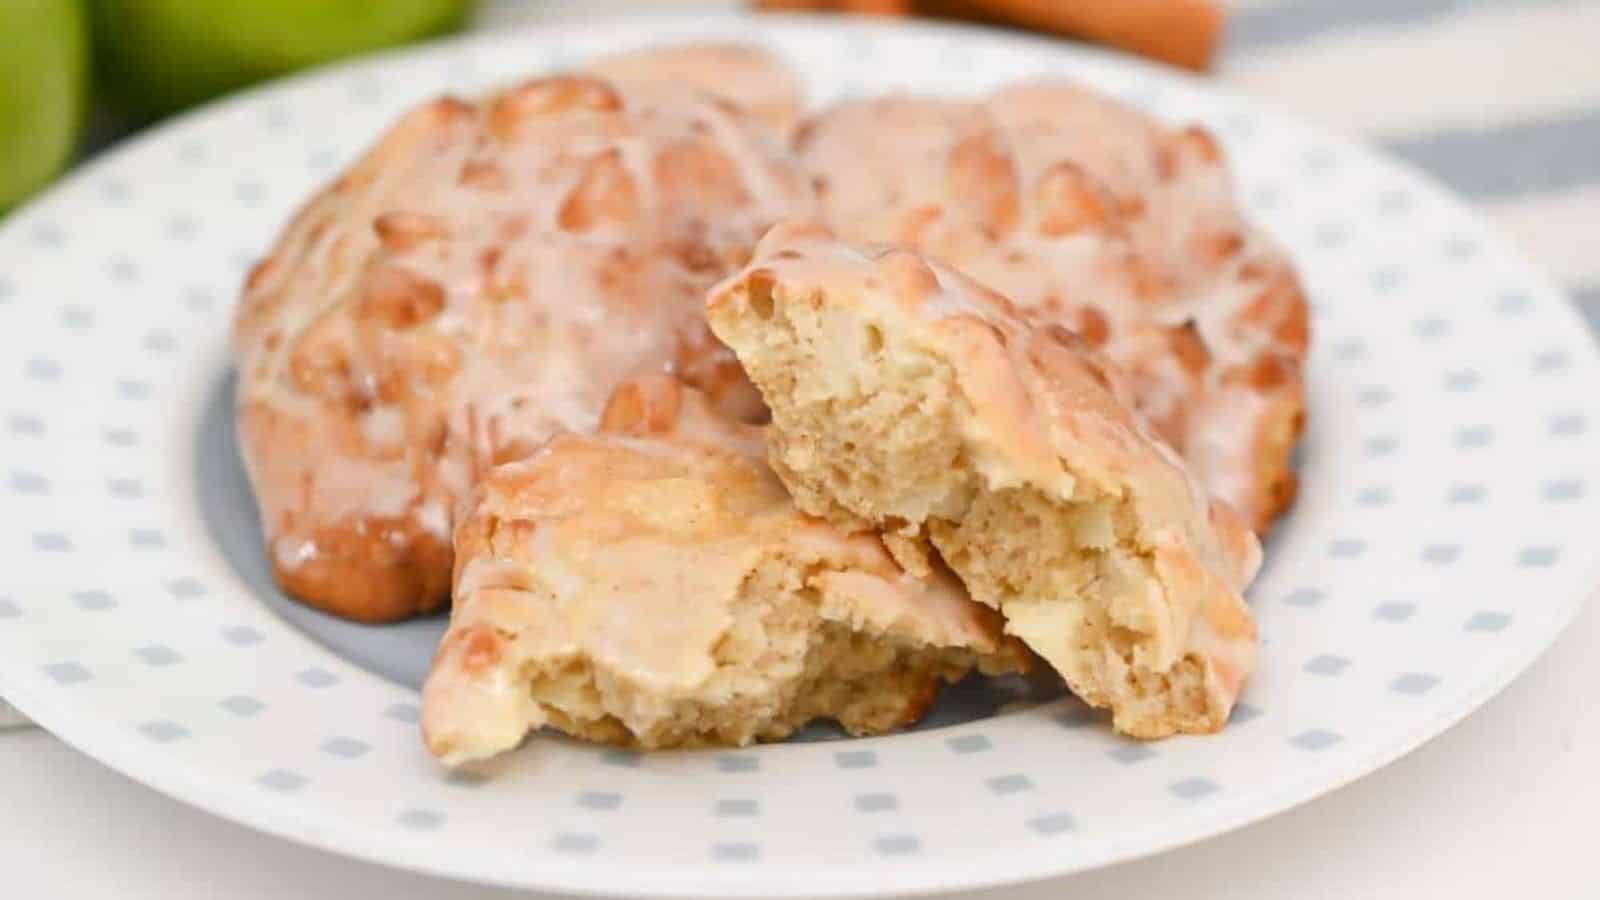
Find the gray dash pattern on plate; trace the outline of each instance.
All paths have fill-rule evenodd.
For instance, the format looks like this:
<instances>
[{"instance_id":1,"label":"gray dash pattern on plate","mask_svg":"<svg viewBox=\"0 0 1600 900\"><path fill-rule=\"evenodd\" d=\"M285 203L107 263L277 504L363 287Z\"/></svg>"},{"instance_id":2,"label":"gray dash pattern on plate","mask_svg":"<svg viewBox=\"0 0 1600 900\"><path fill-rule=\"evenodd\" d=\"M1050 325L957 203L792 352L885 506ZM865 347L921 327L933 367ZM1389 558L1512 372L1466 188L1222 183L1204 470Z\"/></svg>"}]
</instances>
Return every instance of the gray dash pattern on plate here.
<instances>
[{"instance_id":1,"label":"gray dash pattern on plate","mask_svg":"<svg viewBox=\"0 0 1600 900\"><path fill-rule=\"evenodd\" d=\"M297 791L309 783L309 779L294 771L282 769L273 769L263 773L256 778L256 782L259 786L276 792L285 793Z\"/></svg>"},{"instance_id":2,"label":"gray dash pattern on plate","mask_svg":"<svg viewBox=\"0 0 1600 900\"><path fill-rule=\"evenodd\" d=\"M72 597L75 605L83 611L102 611L116 606L116 601L107 591L95 589L75 592Z\"/></svg>"},{"instance_id":3,"label":"gray dash pattern on plate","mask_svg":"<svg viewBox=\"0 0 1600 900\"><path fill-rule=\"evenodd\" d=\"M727 798L716 801L713 812L716 817L753 817L759 814L759 804L756 800L745 798Z\"/></svg>"},{"instance_id":4,"label":"gray dash pattern on plate","mask_svg":"<svg viewBox=\"0 0 1600 900\"><path fill-rule=\"evenodd\" d=\"M1322 654L1311 659L1304 665L1304 670L1309 673L1324 676L1335 676L1340 674L1350 665L1350 661L1344 657L1328 654Z\"/></svg>"},{"instance_id":5,"label":"gray dash pattern on plate","mask_svg":"<svg viewBox=\"0 0 1600 900\"><path fill-rule=\"evenodd\" d=\"M93 676L91 672L79 663L69 661L48 664L44 667L44 671L52 680L61 685L71 685L91 680Z\"/></svg>"},{"instance_id":6,"label":"gray dash pattern on plate","mask_svg":"<svg viewBox=\"0 0 1600 900\"><path fill-rule=\"evenodd\" d=\"M836 763L839 768L850 769L869 768L877 765L877 757L875 752L870 750L849 750L834 753Z\"/></svg>"},{"instance_id":7,"label":"gray dash pattern on plate","mask_svg":"<svg viewBox=\"0 0 1600 900\"><path fill-rule=\"evenodd\" d=\"M1420 320L1415 324L1414 329L1417 335L1424 338L1439 338L1449 331L1449 324L1447 320L1438 316L1430 316Z\"/></svg>"},{"instance_id":8,"label":"gray dash pattern on plate","mask_svg":"<svg viewBox=\"0 0 1600 900\"><path fill-rule=\"evenodd\" d=\"M255 716L265 709L267 704L254 697L245 695L235 695L223 699L219 704L222 708L235 715L244 718Z\"/></svg>"},{"instance_id":9,"label":"gray dash pattern on plate","mask_svg":"<svg viewBox=\"0 0 1600 900\"><path fill-rule=\"evenodd\" d=\"M98 612L111 609L117 605L117 601L106 591L99 591L73 591L72 596L72 601L82 612Z\"/></svg>"},{"instance_id":10,"label":"gray dash pattern on plate","mask_svg":"<svg viewBox=\"0 0 1600 900\"><path fill-rule=\"evenodd\" d=\"M557 853L568 854L589 854L594 852L600 844L597 836L590 834L564 832L555 836L551 843L551 849Z\"/></svg>"},{"instance_id":11,"label":"gray dash pattern on plate","mask_svg":"<svg viewBox=\"0 0 1600 900\"><path fill-rule=\"evenodd\" d=\"M1492 633L1502 631L1511 621L1511 616L1506 613L1494 611L1485 611L1476 613L1467 620L1464 627L1469 631Z\"/></svg>"},{"instance_id":12,"label":"gray dash pattern on plate","mask_svg":"<svg viewBox=\"0 0 1600 900\"><path fill-rule=\"evenodd\" d=\"M55 360L43 358L30 358L25 365L25 369L27 376L33 379L43 381L52 381L57 379L62 375L63 369L61 363Z\"/></svg>"},{"instance_id":13,"label":"gray dash pattern on plate","mask_svg":"<svg viewBox=\"0 0 1600 900\"><path fill-rule=\"evenodd\" d=\"M135 547L147 549L161 548L165 546L165 537L159 530L151 529L131 529L128 534L130 543Z\"/></svg>"},{"instance_id":14,"label":"gray dash pattern on plate","mask_svg":"<svg viewBox=\"0 0 1600 900\"><path fill-rule=\"evenodd\" d=\"M1031 778L1023 774L1015 773L991 777L986 780L986 785L991 792L997 795L1006 795L1023 792L1030 791L1035 787Z\"/></svg>"},{"instance_id":15,"label":"gray dash pattern on plate","mask_svg":"<svg viewBox=\"0 0 1600 900\"><path fill-rule=\"evenodd\" d=\"M1393 392L1385 386L1375 386L1362 389L1358 395L1358 401L1362 406L1373 407L1385 405L1393 399Z\"/></svg>"},{"instance_id":16,"label":"gray dash pattern on plate","mask_svg":"<svg viewBox=\"0 0 1600 900\"><path fill-rule=\"evenodd\" d=\"M878 853L888 856L896 856L914 854L921 851L921 841L913 835L898 834L879 837L874 842L874 846Z\"/></svg>"},{"instance_id":17,"label":"gray dash pattern on plate","mask_svg":"<svg viewBox=\"0 0 1600 900\"><path fill-rule=\"evenodd\" d=\"M1437 676L1426 673L1413 673L1404 674L1396 678L1390 685L1391 689L1399 693L1410 695L1418 695L1425 694L1438 684L1440 680Z\"/></svg>"},{"instance_id":18,"label":"gray dash pattern on plate","mask_svg":"<svg viewBox=\"0 0 1600 900\"><path fill-rule=\"evenodd\" d=\"M346 759L355 759L363 756L371 750L371 745L357 739L343 736L336 736L323 743L320 748L323 752L336 757Z\"/></svg>"},{"instance_id":19,"label":"gray dash pattern on plate","mask_svg":"<svg viewBox=\"0 0 1600 900\"><path fill-rule=\"evenodd\" d=\"M898 799L894 794L879 792L858 794L854 799L854 807L858 812L867 813L883 812L898 809Z\"/></svg>"},{"instance_id":20,"label":"gray dash pattern on plate","mask_svg":"<svg viewBox=\"0 0 1600 900\"><path fill-rule=\"evenodd\" d=\"M92 310L77 306L69 306L62 309L59 314L63 327L77 331L82 331L91 328L94 323L94 315Z\"/></svg>"},{"instance_id":21,"label":"gray dash pattern on plate","mask_svg":"<svg viewBox=\"0 0 1600 900\"><path fill-rule=\"evenodd\" d=\"M1378 506L1387 505L1392 499L1392 492L1387 487L1368 487L1357 494L1356 501L1361 506Z\"/></svg>"},{"instance_id":22,"label":"gray dash pattern on plate","mask_svg":"<svg viewBox=\"0 0 1600 900\"><path fill-rule=\"evenodd\" d=\"M299 671L296 675L296 680L308 687L315 689L323 689L338 683L339 676L318 667L313 667Z\"/></svg>"},{"instance_id":23,"label":"gray dash pattern on plate","mask_svg":"<svg viewBox=\"0 0 1600 900\"><path fill-rule=\"evenodd\" d=\"M1283 602L1291 606L1306 607L1312 607L1321 603L1325 596L1323 591L1315 588L1299 588L1284 596Z\"/></svg>"},{"instance_id":24,"label":"gray dash pattern on plate","mask_svg":"<svg viewBox=\"0 0 1600 900\"><path fill-rule=\"evenodd\" d=\"M612 811L621 807L623 800L622 795L616 792L584 791L577 796L576 802L578 806L585 809L601 811Z\"/></svg>"},{"instance_id":25,"label":"gray dash pattern on plate","mask_svg":"<svg viewBox=\"0 0 1600 900\"><path fill-rule=\"evenodd\" d=\"M1559 415L1550 417L1548 424L1549 431L1555 436L1571 436L1581 434L1587 429L1586 419L1580 415Z\"/></svg>"},{"instance_id":26,"label":"gray dash pattern on plate","mask_svg":"<svg viewBox=\"0 0 1600 900\"><path fill-rule=\"evenodd\" d=\"M1179 797L1188 800L1199 799L1217 792L1220 788L1215 782L1203 777L1194 777L1175 782L1169 786L1170 792Z\"/></svg>"},{"instance_id":27,"label":"gray dash pattern on plate","mask_svg":"<svg viewBox=\"0 0 1600 900\"><path fill-rule=\"evenodd\" d=\"M1108 756L1119 763L1130 764L1138 763L1156 757L1157 752L1144 744L1131 741L1108 751Z\"/></svg>"},{"instance_id":28,"label":"gray dash pattern on plate","mask_svg":"<svg viewBox=\"0 0 1600 900\"><path fill-rule=\"evenodd\" d=\"M725 754L719 756L717 760L717 767L719 771L727 773L742 772L751 772L759 770L759 757L752 755L739 755Z\"/></svg>"},{"instance_id":29,"label":"gray dash pattern on plate","mask_svg":"<svg viewBox=\"0 0 1600 900\"><path fill-rule=\"evenodd\" d=\"M250 646L260 643L264 640L264 636L255 628L248 626L234 626L222 630L221 634L224 640L233 645L241 647Z\"/></svg>"},{"instance_id":30,"label":"gray dash pattern on plate","mask_svg":"<svg viewBox=\"0 0 1600 900\"><path fill-rule=\"evenodd\" d=\"M153 667L164 667L174 665L182 661L182 656L169 646L157 644L138 648L133 652L146 664Z\"/></svg>"},{"instance_id":31,"label":"gray dash pattern on plate","mask_svg":"<svg viewBox=\"0 0 1600 900\"><path fill-rule=\"evenodd\" d=\"M758 860L760 856L759 844L747 842L723 842L712 845L712 858L717 861L724 862L752 862Z\"/></svg>"},{"instance_id":32,"label":"gray dash pattern on plate","mask_svg":"<svg viewBox=\"0 0 1600 900\"><path fill-rule=\"evenodd\" d=\"M1542 547L1526 547L1519 551L1516 564L1521 567L1549 567L1555 565L1559 557L1558 548L1541 546Z\"/></svg>"},{"instance_id":33,"label":"gray dash pattern on plate","mask_svg":"<svg viewBox=\"0 0 1600 900\"><path fill-rule=\"evenodd\" d=\"M159 743L168 743L190 736L189 730L183 726L170 720L163 719L148 722L141 724L138 729L145 736Z\"/></svg>"},{"instance_id":34,"label":"gray dash pattern on plate","mask_svg":"<svg viewBox=\"0 0 1600 900\"><path fill-rule=\"evenodd\" d=\"M73 544L67 536L53 532L35 532L32 536L32 544L35 550L50 552L70 552L73 548Z\"/></svg>"},{"instance_id":35,"label":"gray dash pattern on plate","mask_svg":"<svg viewBox=\"0 0 1600 900\"><path fill-rule=\"evenodd\" d=\"M1532 367L1536 372L1549 373L1561 371L1567 368L1570 358L1561 350L1540 352L1532 359Z\"/></svg>"},{"instance_id":36,"label":"gray dash pattern on plate","mask_svg":"<svg viewBox=\"0 0 1600 900\"><path fill-rule=\"evenodd\" d=\"M1416 610L1416 604L1392 602L1378 605L1373 611L1373 618L1388 622L1403 622L1410 618Z\"/></svg>"},{"instance_id":37,"label":"gray dash pattern on plate","mask_svg":"<svg viewBox=\"0 0 1600 900\"><path fill-rule=\"evenodd\" d=\"M1575 480L1548 481L1544 486L1542 494L1545 500L1555 502L1563 502L1576 500L1582 498L1584 493L1583 482Z\"/></svg>"},{"instance_id":38,"label":"gray dash pattern on plate","mask_svg":"<svg viewBox=\"0 0 1600 900\"><path fill-rule=\"evenodd\" d=\"M1427 563L1438 565L1445 565L1455 562L1461 554L1461 546L1452 544L1435 544L1424 547L1420 557Z\"/></svg>"},{"instance_id":39,"label":"gray dash pattern on plate","mask_svg":"<svg viewBox=\"0 0 1600 900\"><path fill-rule=\"evenodd\" d=\"M166 584L168 592L176 599L188 599L205 594L204 585L196 579L185 577L169 580Z\"/></svg>"},{"instance_id":40,"label":"gray dash pattern on plate","mask_svg":"<svg viewBox=\"0 0 1600 900\"><path fill-rule=\"evenodd\" d=\"M413 808L404 811L396 817L396 823L405 828L413 830L426 831L436 830L445 824L446 816L442 813L434 810Z\"/></svg>"},{"instance_id":41,"label":"gray dash pattern on plate","mask_svg":"<svg viewBox=\"0 0 1600 900\"><path fill-rule=\"evenodd\" d=\"M1331 542L1328 546L1328 555L1337 558L1354 558L1362 555L1367 548L1366 541L1351 539L1339 539Z\"/></svg>"},{"instance_id":42,"label":"gray dash pattern on plate","mask_svg":"<svg viewBox=\"0 0 1600 900\"><path fill-rule=\"evenodd\" d=\"M1342 735L1323 729L1313 729L1299 733L1292 737L1289 742L1298 748L1311 751L1320 751L1339 743L1343 740Z\"/></svg>"},{"instance_id":43,"label":"gray dash pattern on plate","mask_svg":"<svg viewBox=\"0 0 1600 900\"><path fill-rule=\"evenodd\" d=\"M1033 830L1044 835L1053 835L1074 830L1076 826L1075 821L1071 815L1063 813L1057 813L1036 817L1028 820L1028 826Z\"/></svg>"},{"instance_id":44,"label":"gray dash pattern on plate","mask_svg":"<svg viewBox=\"0 0 1600 900\"><path fill-rule=\"evenodd\" d=\"M29 494L45 494L49 492L49 480L44 476L34 472L22 471L17 471L12 473L10 481L12 490L18 493Z\"/></svg>"}]
</instances>

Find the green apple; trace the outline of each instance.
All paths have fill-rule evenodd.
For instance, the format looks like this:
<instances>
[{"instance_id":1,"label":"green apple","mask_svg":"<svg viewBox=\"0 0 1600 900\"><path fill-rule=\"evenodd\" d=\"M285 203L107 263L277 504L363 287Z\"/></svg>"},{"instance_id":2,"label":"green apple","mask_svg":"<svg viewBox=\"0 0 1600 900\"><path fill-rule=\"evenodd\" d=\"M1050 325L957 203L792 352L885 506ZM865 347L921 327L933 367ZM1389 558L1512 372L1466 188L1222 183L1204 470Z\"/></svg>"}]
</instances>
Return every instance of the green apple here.
<instances>
[{"instance_id":1,"label":"green apple","mask_svg":"<svg viewBox=\"0 0 1600 900\"><path fill-rule=\"evenodd\" d=\"M474 0L93 0L97 63L104 76L101 85L125 110L143 118L164 115L257 81L341 57L446 33L462 26L476 4Z\"/></svg>"},{"instance_id":2,"label":"green apple","mask_svg":"<svg viewBox=\"0 0 1600 900\"><path fill-rule=\"evenodd\" d=\"M83 0L0 0L0 213L14 205L46 183L69 162L76 147L86 116L89 74L88 28Z\"/></svg>"}]
</instances>

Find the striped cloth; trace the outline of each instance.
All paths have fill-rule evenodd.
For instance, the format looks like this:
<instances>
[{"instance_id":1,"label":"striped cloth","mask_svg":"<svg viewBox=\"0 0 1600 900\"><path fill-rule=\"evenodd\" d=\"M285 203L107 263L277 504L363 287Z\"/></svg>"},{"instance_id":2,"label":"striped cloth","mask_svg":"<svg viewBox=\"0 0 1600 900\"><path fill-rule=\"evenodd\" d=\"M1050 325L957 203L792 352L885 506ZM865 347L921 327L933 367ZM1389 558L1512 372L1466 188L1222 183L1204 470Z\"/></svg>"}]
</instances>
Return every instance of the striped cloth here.
<instances>
[{"instance_id":1,"label":"striped cloth","mask_svg":"<svg viewBox=\"0 0 1600 900\"><path fill-rule=\"evenodd\" d=\"M1230 86L1366 138L1427 171L1473 202L1568 289L1593 327L1600 328L1600 0L1236 0L1218 76Z\"/></svg>"}]
</instances>

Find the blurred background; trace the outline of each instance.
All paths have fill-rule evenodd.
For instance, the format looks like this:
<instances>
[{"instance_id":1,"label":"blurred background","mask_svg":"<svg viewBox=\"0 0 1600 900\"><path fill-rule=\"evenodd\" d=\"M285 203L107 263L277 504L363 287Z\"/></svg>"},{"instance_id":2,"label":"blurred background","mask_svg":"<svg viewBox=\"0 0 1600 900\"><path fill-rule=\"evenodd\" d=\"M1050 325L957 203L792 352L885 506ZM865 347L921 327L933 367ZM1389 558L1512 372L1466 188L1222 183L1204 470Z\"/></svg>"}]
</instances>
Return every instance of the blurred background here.
<instances>
[{"instance_id":1,"label":"blurred background","mask_svg":"<svg viewBox=\"0 0 1600 900\"><path fill-rule=\"evenodd\" d=\"M442 36L470 27L497 28L534 19L678 8L720 11L741 6L739 2L686 2L682 0L504 0L486 3L475 0L0 0L0 211L14 206L77 160L140 127L232 91L291 72L380 49ZM1207 66L1223 19L1216 0L747 0L751 7L783 11L945 16L1040 30L1106 42L1193 69Z\"/></svg>"},{"instance_id":2,"label":"blurred background","mask_svg":"<svg viewBox=\"0 0 1600 900\"><path fill-rule=\"evenodd\" d=\"M150 123L252 83L358 54L469 29L502 30L562 17L678 9L724 11L744 6L866 14L956 17L1103 44L1187 68L1374 142L1427 170L1495 219L1572 291L1592 323L1600 320L1600 111L1600 0L670 0L0 0L0 217L73 166Z\"/></svg>"}]
</instances>

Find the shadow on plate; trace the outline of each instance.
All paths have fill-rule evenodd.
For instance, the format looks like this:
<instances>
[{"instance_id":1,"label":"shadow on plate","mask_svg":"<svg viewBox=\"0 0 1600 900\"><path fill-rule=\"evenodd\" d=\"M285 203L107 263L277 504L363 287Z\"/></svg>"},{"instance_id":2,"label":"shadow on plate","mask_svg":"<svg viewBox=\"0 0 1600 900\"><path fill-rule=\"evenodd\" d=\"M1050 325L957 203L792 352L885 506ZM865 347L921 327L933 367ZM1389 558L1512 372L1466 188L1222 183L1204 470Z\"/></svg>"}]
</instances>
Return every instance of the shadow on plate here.
<instances>
[{"instance_id":1,"label":"shadow on plate","mask_svg":"<svg viewBox=\"0 0 1600 900\"><path fill-rule=\"evenodd\" d=\"M209 394L194 439L197 501L204 524L234 571L258 599L281 618L339 656L371 672L405 687L421 688L435 648L449 621L446 612L386 626L357 624L321 612L292 600L278 588L272 577L251 488L239 454L234 405L235 377L231 372L216 382ZM1035 679L1012 678L987 679L973 676L945 690L933 709L913 730L947 727L990 717L1009 710L1060 698L1058 685ZM835 726L818 724L803 731L794 740L829 740L849 737Z\"/></svg>"}]
</instances>

